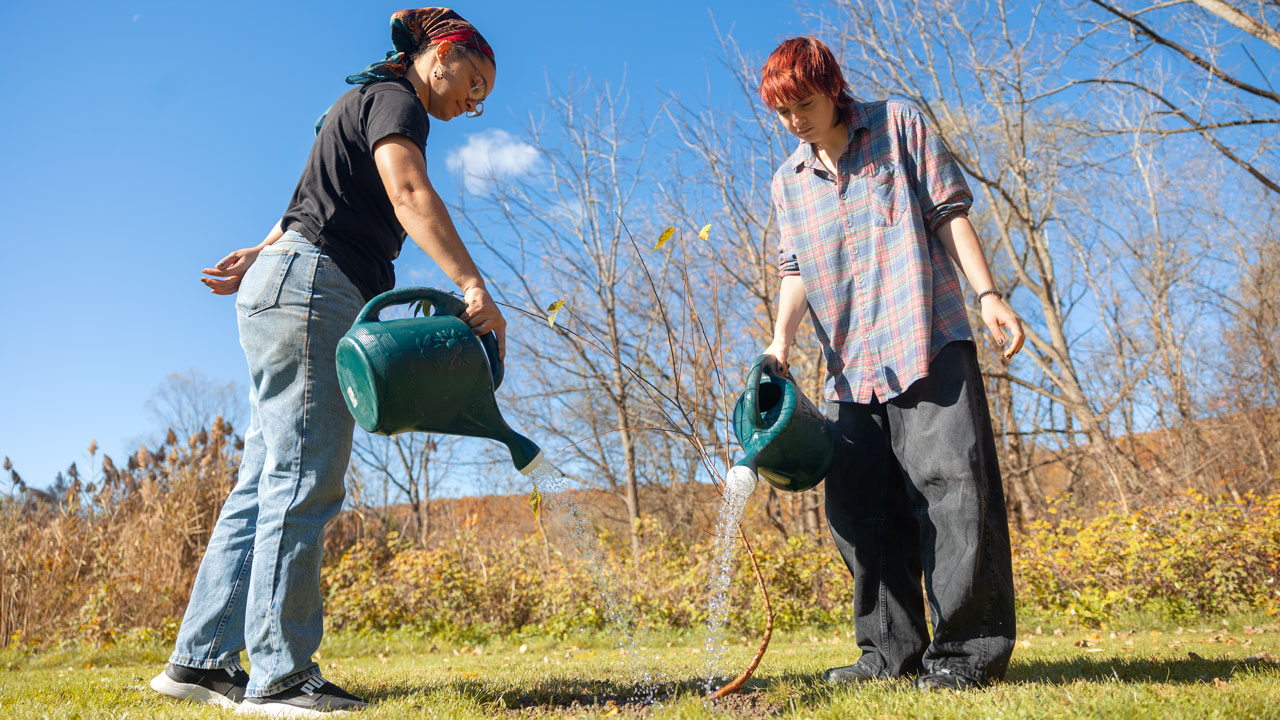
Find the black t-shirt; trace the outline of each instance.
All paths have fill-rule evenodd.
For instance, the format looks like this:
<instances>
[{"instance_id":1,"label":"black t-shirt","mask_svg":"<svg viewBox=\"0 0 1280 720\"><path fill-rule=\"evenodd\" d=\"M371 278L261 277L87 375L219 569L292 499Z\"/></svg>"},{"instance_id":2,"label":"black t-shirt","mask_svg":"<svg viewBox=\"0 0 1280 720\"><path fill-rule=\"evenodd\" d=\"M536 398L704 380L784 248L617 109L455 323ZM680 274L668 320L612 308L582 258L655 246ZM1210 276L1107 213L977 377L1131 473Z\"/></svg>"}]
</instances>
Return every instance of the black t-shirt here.
<instances>
[{"instance_id":1,"label":"black t-shirt","mask_svg":"<svg viewBox=\"0 0 1280 720\"><path fill-rule=\"evenodd\" d=\"M393 260L399 255L406 233L397 218L374 162L373 147L378 141L391 135L404 135L425 151L430 119L408 80L398 79L358 86L343 94L330 109L315 140L310 155L281 224L282 229L298 231L332 258L367 300L395 286Z\"/></svg>"}]
</instances>

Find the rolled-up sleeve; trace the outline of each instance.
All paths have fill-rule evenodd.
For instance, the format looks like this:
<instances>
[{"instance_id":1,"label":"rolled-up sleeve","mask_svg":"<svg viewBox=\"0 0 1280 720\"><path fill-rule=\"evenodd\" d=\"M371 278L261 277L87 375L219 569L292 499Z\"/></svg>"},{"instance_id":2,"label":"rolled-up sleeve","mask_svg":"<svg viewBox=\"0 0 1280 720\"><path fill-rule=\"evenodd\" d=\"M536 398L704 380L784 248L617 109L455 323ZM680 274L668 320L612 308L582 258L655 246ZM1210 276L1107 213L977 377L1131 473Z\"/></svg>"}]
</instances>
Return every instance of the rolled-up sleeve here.
<instances>
[{"instance_id":1,"label":"rolled-up sleeve","mask_svg":"<svg viewBox=\"0 0 1280 720\"><path fill-rule=\"evenodd\" d=\"M959 165L940 137L928 128L923 116L912 108L906 115L905 133L910 156L915 164L916 193L926 228L931 232L944 221L958 213L967 213L972 204L973 198Z\"/></svg>"},{"instance_id":2,"label":"rolled-up sleeve","mask_svg":"<svg viewBox=\"0 0 1280 720\"><path fill-rule=\"evenodd\" d=\"M771 193L779 231L779 238L777 259L778 263L778 276L783 277L800 275L798 259L791 236L793 231L784 211L781 186L779 179L775 175L771 187Z\"/></svg>"}]
</instances>

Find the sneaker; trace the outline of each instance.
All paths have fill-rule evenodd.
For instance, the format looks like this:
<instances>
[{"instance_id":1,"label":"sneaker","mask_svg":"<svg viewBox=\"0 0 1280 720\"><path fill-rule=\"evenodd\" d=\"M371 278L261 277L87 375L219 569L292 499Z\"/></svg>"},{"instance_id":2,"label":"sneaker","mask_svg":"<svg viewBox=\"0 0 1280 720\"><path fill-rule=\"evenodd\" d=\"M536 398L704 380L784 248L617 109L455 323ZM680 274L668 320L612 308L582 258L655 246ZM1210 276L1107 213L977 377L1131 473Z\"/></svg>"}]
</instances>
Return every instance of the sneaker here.
<instances>
[{"instance_id":1,"label":"sneaker","mask_svg":"<svg viewBox=\"0 0 1280 720\"><path fill-rule=\"evenodd\" d=\"M922 675L916 679L914 685L919 691L934 691L943 690L962 691L981 687L979 682L968 677L956 674L945 668Z\"/></svg>"},{"instance_id":2,"label":"sneaker","mask_svg":"<svg viewBox=\"0 0 1280 720\"><path fill-rule=\"evenodd\" d=\"M838 684L857 684L877 679L879 675L866 664L860 662L852 665L830 668L824 672L823 677L827 683Z\"/></svg>"},{"instance_id":3,"label":"sneaker","mask_svg":"<svg viewBox=\"0 0 1280 720\"><path fill-rule=\"evenodd\" d=\"M252 714L276 717L321 717L327 714L346 713L363 709L367 703L363 700L348 693L322 677L316 676L298 685L268 696L245 698L237 708L236 714Z\"/></svg>"},{"instance_id":4,"label":"sneaker","mask_svg":"<svg viewBox=\"0 0 1280 720\"><path fill-rule=\"evenodd\" d=\"M150 686L160 694L173 698L217 705L229 708L237 707L244 698L249 676L240 667L211 669L193 668L169 663L163 671L150 681Z\"/></svg>"}]
</instances>

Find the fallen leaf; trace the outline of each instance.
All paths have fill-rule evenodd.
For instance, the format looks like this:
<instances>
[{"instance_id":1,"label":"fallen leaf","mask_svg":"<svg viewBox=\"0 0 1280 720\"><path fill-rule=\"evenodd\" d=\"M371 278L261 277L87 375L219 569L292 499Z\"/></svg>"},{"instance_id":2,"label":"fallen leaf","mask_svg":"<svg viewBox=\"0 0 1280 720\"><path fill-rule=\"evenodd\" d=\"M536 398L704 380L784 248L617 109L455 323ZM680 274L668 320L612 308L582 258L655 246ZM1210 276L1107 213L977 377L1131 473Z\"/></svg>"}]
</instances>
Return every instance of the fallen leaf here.
<instances>
[{"instance_id":1,"label":"fallen leaf","mask_svg":"<svg viewBox=\"0 0 1280 720\"><path fill-rule=\"evenodd\" d=\"M711 225L707 223L698 233L698 237L705 241L709 239L709 233Z\"/></svg>"},{"instance_id":2,"label":"fallen leaf","mask_svg":"<svg viewBox=\"0 0 1280 720\"><path fill-rule=\"evenodd\" d=\"M518 652L521 654L526 653L529 649L527 644L523 644L519 647Z\"/></svg>"},{"instance_id":3,"label":"fallen leaf","mask_svg":"<svg viewBox=\"0 0 1280 720\"><path fill-rule=\"evenodd\" d=\"M1277 662L1278 658L1272 653L1264 651L1245 658L1245 662Z\"/></svg>"},{"instance_id":4,"label":"fallen leaf","mask_svg":"<svg viewBox=\"0 0 1280 720\"><path fill-rule=\"evenodd\" d=\"M1090 642L1086 639L1082 639L1075 642L1074 645L1076 647L1086 648L1090 647Z\"/></svg>"},{"instance_id":5,"label":"fallen leaf","mask_svg":"<svg viewBox=\"0 0 1280 720\"><path fill-rule=\"evenodd\" d=\"M661 234L656 244L651 251L652 252L661 248L673 235L675 231L675 227L667 227Z\"/></svg>"},{"instance_id":6,"label":"fallen leaf","mask_svg":"<svg viewBox=\"0 0 1280 720\"><path fill-rule=\"evenodd\" d=\"M1222 680L1221 678L1215 677L1213 680L1214 686L1219 689L1227 688L1228 683Z\"/></svg>"},{"instance_id":7,"label":"fallen leaf","mask_svg":"<svg viewBox=\"0 0 1280 720\"><path fill-rule=\"evenodd\" d=\"M556 300L549 305L546 309L546 313L548 314L548 322L549 326L554 326L556 318L560 309L561 309L564 304L564 300Z\"/></svg>"},{"instance_id":8,"label":"fallen leaf","mask_svg":"<svg viewBox=\"0 0 1280 720\"><path fill-rule=\"evenodd\" d=\"M1200 661L1204 661L1205 658L1193 651L1189 651L1188 656L1191 660Z\"/></svg>"}]
</instances>

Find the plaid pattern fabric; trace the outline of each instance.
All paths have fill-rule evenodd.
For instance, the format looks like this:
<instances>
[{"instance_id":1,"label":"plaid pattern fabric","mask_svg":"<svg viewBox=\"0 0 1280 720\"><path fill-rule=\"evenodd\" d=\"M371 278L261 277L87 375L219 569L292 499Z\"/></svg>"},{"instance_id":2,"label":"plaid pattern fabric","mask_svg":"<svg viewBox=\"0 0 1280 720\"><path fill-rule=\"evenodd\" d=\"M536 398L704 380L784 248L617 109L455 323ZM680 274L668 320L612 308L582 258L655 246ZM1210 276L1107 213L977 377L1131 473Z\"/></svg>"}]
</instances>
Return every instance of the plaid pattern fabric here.
<instances>
[{"instance_id":1,"label":"plaid pattern fabric","mask_svg":"<svg viewBox=\"0 0 1280 720\"><path fill-rule=\"evenodd\" d=\"M815 329L824 348L828 376L824 394L829 401L866 403L891 400L927 374L930 359L950 341L972 338L956 269L931 232L944 220L971 207L972 196L956 162L939 137L927 128L919 111L903 102L856 103L848 150L838 161L838 178L827 172L809 143L803 142L773 176L772 194L780 225L779 274L802 276Z\"/></svg>"}]
</instances>

